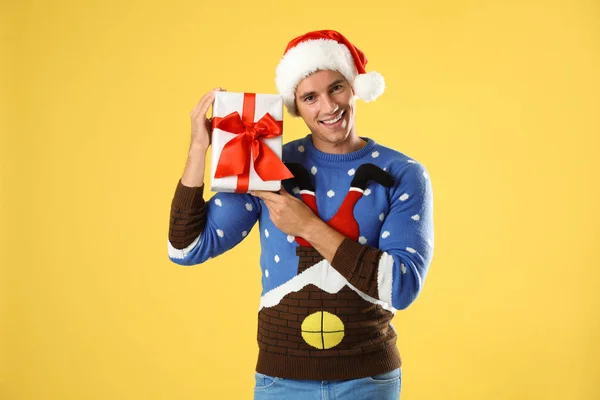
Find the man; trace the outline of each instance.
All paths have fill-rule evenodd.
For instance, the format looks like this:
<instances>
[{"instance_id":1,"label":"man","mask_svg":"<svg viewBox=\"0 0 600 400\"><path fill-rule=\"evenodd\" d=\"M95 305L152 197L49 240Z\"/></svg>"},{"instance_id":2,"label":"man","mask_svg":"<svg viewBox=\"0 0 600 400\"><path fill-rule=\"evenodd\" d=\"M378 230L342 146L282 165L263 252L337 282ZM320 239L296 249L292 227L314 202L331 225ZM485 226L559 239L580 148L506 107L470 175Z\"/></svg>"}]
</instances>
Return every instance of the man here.
<instances>
[{"instance_id":1,"label":"man","mask_svg":"<svg viewBox=\"0 0 600 400\"><path fill-rule=\"evenodd\" d=\"M277 68L276 85L290 114L302 117L311 133L304 138L284 145L282 159L295 177L284 181L280 193L259 191L248 194L218 193L206 204L202 198L205 157L210 141L210 123L205 116L218 88L205 95L192 112L192 138L187 165L173 197L168 247L170 260L180 265L196 265L229 250L246 237L258 219L260 227L262 283L263 288L258 316L258 337L259 353L256 371L255 398L317 399L334 397L338 399L398 399L401 385L401 361L396 344L397 334L390 321L397 310L407 308L420 293L433 255L433 216L432 189L426 169L419 163L404 154L376 143L372 138L358 136L355 125L355 98L372 101L384 91L382 75L365 72L366 56L336 31L314 31L296 38L290 42Z\"/></svg>"}]
</instances>

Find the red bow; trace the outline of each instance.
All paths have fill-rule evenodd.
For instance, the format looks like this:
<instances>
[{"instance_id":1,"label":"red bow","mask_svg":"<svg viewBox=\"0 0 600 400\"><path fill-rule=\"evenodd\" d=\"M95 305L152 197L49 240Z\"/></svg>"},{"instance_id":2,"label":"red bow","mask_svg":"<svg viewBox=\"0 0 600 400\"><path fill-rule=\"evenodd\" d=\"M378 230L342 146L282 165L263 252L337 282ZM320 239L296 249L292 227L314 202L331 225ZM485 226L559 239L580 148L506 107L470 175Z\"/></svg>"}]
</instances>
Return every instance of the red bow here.
<instances>
[{"instance_id":1,"label":"red bow","mask_svg":"<svg viewBox=\"0 0 600 400\"><path fill-rule=\"evenodd\" d=\"M256 173L263 181L274 180L281 180L294 177L277 156L262 140L279 136L283 133L282 121L277 121L267 112L258 122L254 123L255 93L244 93L243 112L241 117L238 112L234 112L222 118L216 117L212 120L213 130L214 127L237 135L225 145L220 155L215 174L215 179L234 175L238 177L235 192L248 192L250 164L250 153L252 153L252 160Z\"/></svg>"}]
</instances>

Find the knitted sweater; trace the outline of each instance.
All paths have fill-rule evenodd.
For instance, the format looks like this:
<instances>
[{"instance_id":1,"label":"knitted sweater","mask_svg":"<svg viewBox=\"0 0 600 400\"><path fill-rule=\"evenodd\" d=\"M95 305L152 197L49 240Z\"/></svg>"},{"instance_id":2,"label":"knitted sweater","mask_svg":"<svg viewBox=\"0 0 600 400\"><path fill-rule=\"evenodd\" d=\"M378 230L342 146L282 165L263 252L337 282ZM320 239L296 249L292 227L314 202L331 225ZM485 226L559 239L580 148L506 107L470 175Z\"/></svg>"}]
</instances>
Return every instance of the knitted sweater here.
<instances>
[{"instance_id":1,"label":"knitted sweater","mask_svg":"<svg viewBox=\"0 0 600 400\"><path fill-rule=\"evenodd\" d=\"M172 203L168 247L169 260L180 265L189 266L200 264L232 248L247 236L258 220L261 244L262 291L258 315L258 357L256 372L288 379L333 380L361 378L387 372L402 365L396 343L397 335L391 321L396 311L407 308L421 292L433 254L433 197L431 184L425 167L409 157L366 138L367 144L357 151L345 154L327 154L316 149L309 136L283 145L283 160L295 176L283 182L284 188L306 203L320 218L346 237L329 263L304 239L287 235L274 225L262 200L249 194L217 193L207 203L203 199L203 187L187 187L178 182Z\"/></svg>"}]
</instances>

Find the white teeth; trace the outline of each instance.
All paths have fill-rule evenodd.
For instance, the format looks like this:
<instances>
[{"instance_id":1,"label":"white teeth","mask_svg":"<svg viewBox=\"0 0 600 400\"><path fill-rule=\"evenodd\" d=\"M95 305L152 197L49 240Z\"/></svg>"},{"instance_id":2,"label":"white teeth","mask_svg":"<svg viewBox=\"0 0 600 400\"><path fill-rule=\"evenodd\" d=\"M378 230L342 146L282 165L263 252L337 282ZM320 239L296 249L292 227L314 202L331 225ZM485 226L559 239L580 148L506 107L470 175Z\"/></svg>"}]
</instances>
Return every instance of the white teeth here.
<instances>
[{"instance_id":1,"label":"white teeth","mask_svg":"<svg viewBox=\"0 0 600 400\"><path fill-rule=\"evenodd\" d=\"M344 114L344 112L341 112L339 116L332 120L326 121L321 121L322 123L327 124L333 124L337 122L341 119Z\"/></svg>"}]
</instances>

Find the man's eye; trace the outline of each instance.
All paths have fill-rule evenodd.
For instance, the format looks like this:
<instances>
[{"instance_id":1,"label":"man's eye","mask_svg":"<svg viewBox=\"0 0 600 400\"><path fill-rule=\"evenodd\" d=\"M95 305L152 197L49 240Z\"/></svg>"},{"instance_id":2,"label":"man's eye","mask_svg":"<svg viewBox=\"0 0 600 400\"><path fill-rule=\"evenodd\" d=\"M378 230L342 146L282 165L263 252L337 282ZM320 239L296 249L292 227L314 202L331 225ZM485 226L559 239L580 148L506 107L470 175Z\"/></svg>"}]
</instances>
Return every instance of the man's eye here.
<instances>
[{"instance_id":1,"label":"man's eye","mask_svg":"<svg viewBox=\"0 0 600 400\"><path fill-rule=\"evenodd\" d=\"M335 91L339 91L343 88L342 85L338 84L339 85L335 85L332 89L332 91L337 92Z\"/></svg>"},{"instance_id":2,"label":"man's eye","mask_svg":"<svg viewBox=\"0 0 600 400\"><path fill-rule=\"evenodd\" d=\"M306 102L309 102L313 100L315 98L312 96L308 96L304 98L305 103Z\"/></svg>"}]
</instances>

